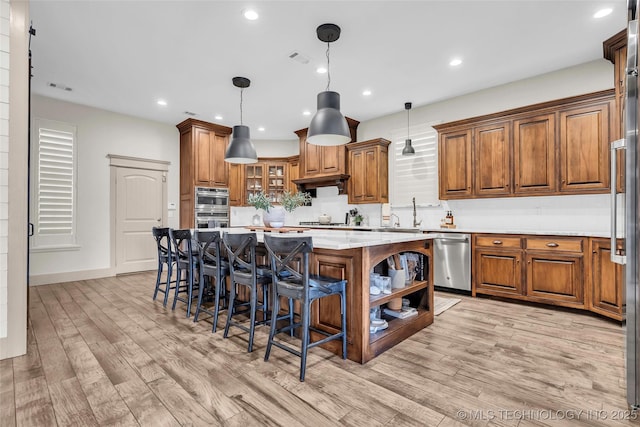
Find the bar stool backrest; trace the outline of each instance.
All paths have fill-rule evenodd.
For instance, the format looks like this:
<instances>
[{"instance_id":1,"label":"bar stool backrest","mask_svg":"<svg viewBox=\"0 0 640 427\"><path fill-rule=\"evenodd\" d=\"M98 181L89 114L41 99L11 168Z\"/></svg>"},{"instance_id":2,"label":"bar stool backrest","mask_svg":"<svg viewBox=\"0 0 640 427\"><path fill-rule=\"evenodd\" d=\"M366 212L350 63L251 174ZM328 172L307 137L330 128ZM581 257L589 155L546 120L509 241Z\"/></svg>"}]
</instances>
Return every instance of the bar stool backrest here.
<instances>
[{"instance_id":1,"label":"bar stool backrest","mask_svg":"<svg viewBox=\"0 0 640 427\"><path fill-rule=\"evenodd\" d=\"M248 270L253 274L255 274L256 268L256 252L257 240L256 233L229 233L225 232L222 237L222 241L228 257L232 276L236 270Z\"/></svg>"},{"instance_id":2,"label":"bar stool backrest","mask_svg":"<svg viewBox=\"0 0 640 427\"><path fill-rule=\"evenodd\" d=\"M170 239L178 262L187 262L193 259L193 256L198 254L193 246L193 237L190 229L169 229Z\"/></svg>"},{"instance_id":3,"label":"bar stool backrest","mask_svg":"<svg viewBox=\"0 0 640 427\"><path fill-rule=\"evenodd\" d=\"M275 281L285 278L289 281L295 280L300 281L305 288L305 294L307 291L309 280L309 255L313 249L312 237L308 236L292 238L286 237L279 237L264 235L264 243L271 261L271 269L273 272ZM303 265L298 265L301 259Z\"/></svg>"},{"instance_id":4,"label":"bar stool backrest","mask_svg":"<svg viewBox=\"0 0 640 427\"><path fill-rule=\"evenodd\" d=\"M205 266L220 266L222 262L221 253L221 235L219 231L202 231L196 230L194 234L194 239L198 246L198 257L201 268Z\"/></svg>"},{"instance_id":5,"label":"bar stool backrest","mask_svg":"<svg viewBox=\"0 0 640 427\"><path fill-rule=\"evenodd\" d=\"M158 256L161 261L166 262L170 262L172 257L172 252L170 239L169 234L169 228L152 227L152 233L157 245Z\"/></svg>"}]
</instances>

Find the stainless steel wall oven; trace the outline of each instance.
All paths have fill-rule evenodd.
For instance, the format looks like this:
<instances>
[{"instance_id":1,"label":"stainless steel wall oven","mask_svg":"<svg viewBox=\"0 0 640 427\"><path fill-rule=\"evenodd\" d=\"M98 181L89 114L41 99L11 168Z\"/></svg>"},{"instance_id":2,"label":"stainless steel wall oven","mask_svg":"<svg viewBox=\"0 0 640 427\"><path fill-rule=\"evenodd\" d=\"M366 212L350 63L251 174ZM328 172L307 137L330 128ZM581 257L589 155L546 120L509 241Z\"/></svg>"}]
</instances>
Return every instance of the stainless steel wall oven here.
<instances>
[{"instance_id":1,"label":"stainless steel wall oven","mask_svg":"<svg viewBox=\"0 0 640 427\"><path fill-rule=\"evenodd\" d=\"M224 228L229 227L230 214L229 209L229 190L225 188L196 187L194 200L195 212L195 228L214 228L219 227Z\"/></svg>"}]
</instances>

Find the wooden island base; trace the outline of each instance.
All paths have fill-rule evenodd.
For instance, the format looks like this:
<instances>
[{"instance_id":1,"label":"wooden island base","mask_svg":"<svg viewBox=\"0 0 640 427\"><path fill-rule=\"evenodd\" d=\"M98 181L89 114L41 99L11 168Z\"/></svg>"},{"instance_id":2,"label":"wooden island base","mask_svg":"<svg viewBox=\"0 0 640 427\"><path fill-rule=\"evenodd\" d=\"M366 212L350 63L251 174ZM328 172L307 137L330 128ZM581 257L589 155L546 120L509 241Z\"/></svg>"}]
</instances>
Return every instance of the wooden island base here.
<instances>
[{"instance_id":1,"label":"wooden island base","mask_svg":"<svg viewBox=\"0 0 640 427\"><path fill-rule=\"evenodd\" d=\"M365 363L432 323L434 319L432 257L431 241L427 240L414 241L362 247L341 250L314 248L311 261L311 273L347 280L347 316L348 358L359 363ZM391 295L370 296L369 275L377 265L376 270L386 269L386 259L393 254L411 252L425 255L423 268L425 280L416 281L404 288L394 289ZM389 325L387 329L372 334L369 332L370 308L377 306L384 307L390 300L403 297L409 298L412 306L418 309L417 315L404 319L385 317ZM340 330L340 309L339 296L322 299L314 304L311 317L313 327L333 333ZM337 354L342 354L339 340L326 343L323 347ZM320 339L321 335L312 333L312 340Z\"/></svg>"}]
</instances>

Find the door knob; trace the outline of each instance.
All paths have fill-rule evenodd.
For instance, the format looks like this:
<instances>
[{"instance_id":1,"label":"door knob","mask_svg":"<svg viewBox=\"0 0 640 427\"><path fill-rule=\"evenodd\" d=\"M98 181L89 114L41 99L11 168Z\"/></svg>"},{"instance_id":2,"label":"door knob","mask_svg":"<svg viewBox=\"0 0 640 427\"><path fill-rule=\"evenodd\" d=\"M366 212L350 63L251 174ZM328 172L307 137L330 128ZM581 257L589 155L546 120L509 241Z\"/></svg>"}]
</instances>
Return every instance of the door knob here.
<instances>
[{"instance_id":1,"label":"door knob","mask_svg":"<svg viewBox=\"0 0 640 427\"><path fill-rule=\"evenodd\" d=\"M161 218L159 218L158 217L157 222L161 222Z\"/></svg>"}]
</instances>

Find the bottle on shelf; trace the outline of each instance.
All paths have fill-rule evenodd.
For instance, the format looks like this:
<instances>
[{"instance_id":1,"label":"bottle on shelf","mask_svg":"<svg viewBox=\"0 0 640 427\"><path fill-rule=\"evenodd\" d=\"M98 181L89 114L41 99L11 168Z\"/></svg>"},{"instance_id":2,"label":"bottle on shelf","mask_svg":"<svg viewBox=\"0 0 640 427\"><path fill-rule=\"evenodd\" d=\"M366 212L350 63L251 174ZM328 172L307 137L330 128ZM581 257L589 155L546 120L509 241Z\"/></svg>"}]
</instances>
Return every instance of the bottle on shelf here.
<instances>
[{"instance_id":1,"label":"bottle on shelf","mask_svg":"<svg viewBox=\"0 0 640 427\"><path fill-rule=\"evenodd\" d=\"M445 224L448 225L453 225L454 221L454 217L453 216L452 211L448 210L445 219Z\"/></svg>"}]
</instances>

